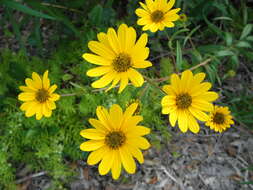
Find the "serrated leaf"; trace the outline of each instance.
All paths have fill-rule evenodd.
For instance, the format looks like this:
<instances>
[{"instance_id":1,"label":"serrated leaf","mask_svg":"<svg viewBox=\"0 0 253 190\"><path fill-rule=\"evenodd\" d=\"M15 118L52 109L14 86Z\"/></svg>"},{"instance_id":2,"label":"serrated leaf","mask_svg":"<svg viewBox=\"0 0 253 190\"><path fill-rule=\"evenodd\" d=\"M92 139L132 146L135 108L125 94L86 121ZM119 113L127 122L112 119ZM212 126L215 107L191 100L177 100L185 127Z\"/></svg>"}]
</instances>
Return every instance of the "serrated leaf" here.
<instances>
[{"instance_id":1,"label":"serrated leaf","mask_svg":"<svg viewBox=\"0 0 253 190\"><path fill-rule=\"evenodd\" d=\"M240 39L240 40L243 39L249 35L252 29L253 25L253 24L247 24L244 28L241 34Z\"/></svg>"}]
</instances>

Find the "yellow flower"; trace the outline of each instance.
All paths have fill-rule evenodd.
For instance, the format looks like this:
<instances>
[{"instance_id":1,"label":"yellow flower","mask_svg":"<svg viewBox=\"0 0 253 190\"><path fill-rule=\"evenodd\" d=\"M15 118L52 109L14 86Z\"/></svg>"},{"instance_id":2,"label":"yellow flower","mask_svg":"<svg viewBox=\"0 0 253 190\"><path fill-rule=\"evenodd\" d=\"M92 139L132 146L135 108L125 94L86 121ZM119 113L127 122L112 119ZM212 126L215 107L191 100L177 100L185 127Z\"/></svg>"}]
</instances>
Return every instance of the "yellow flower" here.
<instances>
[{"instance_id":1,"label":"yellow flower","mask_svg":"<svg viewBox=\"0 0 253 190\"><path fill-rule=\"evenodd\" d=\"M32 73L32 79L28 78L26 78L25 82L27 86L21 86L19 87L21 91L25 91L18 95L18 99L25 102L21 105L20 109L25 112L26 117L30 117L36 114L36 120L40 120L44 114L45 117L50 117L52 113L52 110L56 108L55 101L57 101L60 97L57 93L53 93L57 87L55 84L51 86L50 85L50 81L48 77L48 71L45 71L42 78L35 72Z\"/></svg>"},{"instance_id":2,"label":"yellow flower","mask_svg":"<svg viewBox=\"0 0 253 190\"><path fill-rule=\"evenodd\" d=\"M179 19L179 15L176 13L180 11L180 8L172 9L171 9L175 3L175 0L170 0L168 3L167 0L145 0L146 4L141 3L140 1L141 8L136 9L136 14L140 17L137 22L138 25L144 25L143 30L149 30L152 32L156 32L158 29L162 31L166 27L173 27L175 26L173 22Z\"/></svg>"},{"instance_id":3,"label":"yellow flower","mask_svg":"<svg viewBox=\"0 0 253 190\"><path fill-rule=\"evenodd\" d=\"M187 132L188 128L194 133L199 132L199 125L195 118L201 121L205 121L208 120L208 115L203 111L208 111L212 110L213 106L211 102L217 99L218 95L217 93L208 91L211 87L211 83L207 82L202 82L205 77L205 73L199 73L193 76L192 72L189 70L185 70L182 74L181 80L177 74L171 74L171 85L166 85L162 88L168 95L162 98L161 105L162 103L162 114L169 114L169 118L170 124L174 127L177 121L179 127L182 132Z\"/></svg>"},{"instance_id":4,"label":"yellow flower","mask_svg":"<svg viewBox=\"0 0 253 190\"><path fill-rule=\"evenodd\" d=\"M100 66L89 70L88 69L87 75L91 77L97 77L103 75L100 79L92 83L92 88L102 88L106 86L112 82L111 86L107 90L107 91L116 86L120 81L119 94L127 86L129 79L135 87L139 87L143 85L144 80L142 76L135 68L146 68L152 66L151 62L144 60L147 59L149 54L149 50L146 46L148 39L147 34L142 34L138 41L136 43L136 33L135 28L129 27L125 24L121 24L118 29L117 33L112 27L108 29L107 33L100 33L97 35L98 41L90 41L88 44L89 49L95 54L87 53L83 54L83 58L89 62Z\"/></svg>"},{"instance_id":5,"label":"yellow flower","mask_svg":"<svg viewBox=\"0 0 253 190\"><path fill-rule=\"evenodd\" d=\"M228 107L214 106L213 110L210 112L209 117L205 124L207 126L208 126L216 132L220 132L220 133L224 131L228 128L230 128L230 125L235 123L234 122L232 119L232 115L231 117L229 109Z\"/></svg>"},{"instance_id":6,"label":"yellow flower","mask_svg":"<svg viewBox=\"0 0 253 190\"><path fill-rule=\"evenodd\" d=\"M84 151L92 151L88 157L87 163L90 165L94 165L100 162L98 169L101 175L105 175L111 170L112 175L113 179L118 179L120 175L122 166L124 167L127 172L131 174L135 173L136 167L134 158L136 158L139 163L143 163L144 159L142 153L140 149L144 150L149 148L150 146L149 142L142 136L150 133L150 129L143 126L137 124L144 119L139 115L133 115L137 108L138 104L134 103L129 106L124 113L119 105L113 104L109 111L108 111L102 106L97 107L96 112L98 119L89 119L89 122L94 128L82 130L80 134L83 138L92 139L85 142L80 145L80 149Z\"/></svg>"}]
</instances>

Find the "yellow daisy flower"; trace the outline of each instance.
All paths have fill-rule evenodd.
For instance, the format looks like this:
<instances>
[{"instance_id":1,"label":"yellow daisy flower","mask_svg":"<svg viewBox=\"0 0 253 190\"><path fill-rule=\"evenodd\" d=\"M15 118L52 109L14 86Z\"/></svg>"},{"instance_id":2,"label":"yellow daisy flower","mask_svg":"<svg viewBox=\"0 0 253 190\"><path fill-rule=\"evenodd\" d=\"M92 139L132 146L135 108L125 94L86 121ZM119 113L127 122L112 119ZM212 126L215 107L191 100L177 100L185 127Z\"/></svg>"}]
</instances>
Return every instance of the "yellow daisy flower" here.
<instances>
[{"instance_id":1,"label":"yellow daisy flower","mask_svg":"<svg viewBox=\"0 0 253 190\"><path fill-rule=\"evenodd\" d=\"M120 81L119 94L127 86L129 79L135 87L139 87L143 85L144 80L142 76L135 68L146 68L152 66L152 63L146 60L149 54L149 50L146 46L148 39L147 34L142 34L140 38L136 42L136 33L135 28L129 27L125 24L121 24L118 29L117 33L112 27L108 29L107 33L102 32L97 35L98 41L90 41L88 44L89 49L95 54L87 53L83 54L83 58L89 62L100 66L89 70L88 69L87 75L91 77L97 77L103 75L100 79L92 83L92 88L102 88L108 85L112 82L111 86L107 90L107 91L116 86Z\"/></svg>"},{"instance_id":2,"label":"yellow daisy flower","mask_svg":"<svg viewBox=\"0 0 253 190\"><path fill-rule=\"evenodd\" d=\"M228 128L230 128L230 125L234 124L234 120L233 122L232 117L230 114L229 108L228 107L214 106L213 110L210 112L209 117L205 124L207 126L208 126L216 132L220 132L220 133L224 131Z\"/></svg>"},{"instance_id":3,"label":"yellow daisy flower","mask_svg":"<svg viewBox=\"0 0 253 190\"><path fill-rule=\"evenodd\" d=\"M177 14L180 10L180 8L172 9L171 9L175 3L175 0L170 0L168 3L167 0L145 0L145 4L141 2L140 1L141 8L136 9L136 15L140 17L137 22L138 25L144 25L143 30L150 30L151 32L155 32L158 30L164 30L165 27L173 27L175 26L173 22L179 19L179 15Z\"/></svg>"},{"instance_id":4,"label":"yellow daisy flower","mask_svg":"<svg viewBox=\"0 0 253 190\"><path fill-rule=\"evenodd\" d=\"M208 121L208 115L203 112L212 110L213 106L211 102L217 99L218 95L217 93L208 91L211 87L211 83L207 82L202 82L205 77L205 73L199 73L193 76L192 72L189 70L187 70L182 73L181 80L177 74L171 74L171 85L166 85L162 88L168 95L162 98L161 105L162 103L162 114L169 114L169 118L170 124L174 127L177 121L179 127L182 132L187 132L188 128L194 133L198 133L200 128L196 118L201 121Z\"/></svg>"},{"instance_id":5,"label":"yellow daisy flower","mask_svg":"<svg viewBox=\"0 0 253 190\"><path fill-rule=\"evenodd\" d=\"M133 115L138 105L137 103L133 103L128 107L124 113L119 105L113 104L109 111L108 111L102 106L97 107L96 112L98 119L89 119L89 122L94 128L82 130L80 134L83 138L92 139L85 142L80 145L80 149L84 151L94 151L89 154L87 162L90 165L94 165L100 162L98 168L100 175L105 175L111 170L112 175L113 179L118 179L120 175L122 166L130 174L135 173L136 167L134 158L136 158L139 163L143 163L144 159L141 150L149 149L150 145L149 142L142 136L150 133L150 129L143 126L137 124L144 119L139 115Z\"/></svg>"},{"instance_id":6,"label":"yellow daisy flower","mask_svg":"<svg viewBox=\"0 0 253 190\"><path fill-rule=\"evenodd\" d=\"M56 101L61 97L57 94L52 92L56 91L57 85L53 84L55 85L50 86L50 81L48 77L48 71L45 71L42 78L35 72L32 73L32 79L28 78L26 78L25 82L27 86L21 86L19 87L21 91L24 91L18 95L18 99L25 102L21 105L20 109L25 112L26 117L30 117L36 114L36 120L40 120L44 114L45 117L50 117L52 113L52 110L56 108L55 101Z\"/></svg>"}]
</instances>

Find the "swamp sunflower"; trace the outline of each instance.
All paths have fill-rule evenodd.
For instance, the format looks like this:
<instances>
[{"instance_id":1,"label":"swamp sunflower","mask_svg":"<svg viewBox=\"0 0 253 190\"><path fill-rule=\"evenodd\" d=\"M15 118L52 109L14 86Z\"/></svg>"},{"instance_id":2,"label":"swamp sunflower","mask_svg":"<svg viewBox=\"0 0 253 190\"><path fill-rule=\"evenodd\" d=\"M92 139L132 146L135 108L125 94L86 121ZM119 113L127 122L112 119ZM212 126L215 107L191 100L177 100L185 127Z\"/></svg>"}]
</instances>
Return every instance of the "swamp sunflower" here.
<instances>
[{"instance_id":1,"label":"swamp sunflower","mask_svg":"<svg viewBox=\"0 0 253 190\"><path fill-rule=\"evenodd\" d=\"M32 79L30 78L26 78L25 80L26 86L21 86L19 87L21 91L24 91L18 95L18 99L25 102L21 105L20 109L25 112L25 117L30 117L36 114L36 119L39 120L44 116L49 118L52 114L52 109L53 111L56 107L55 101L56 101L61 97L57 94L53 92L57 89L57 85L53 84L55 85L50 86L50 81L48 77L48 71L45 71L42 78L35 72L32 73Z\"/></svg>"},{"instance_id":2,"label":"swamp sunflower","mask_svg":"<svg viewBox=\"0 0 253 190\"><path fill-rule=\"evenodd\" d=\"M205 124L207 126L208 126L216 132L220 132L220 133L224 131L228 128L230 128L230 125L234 124L234 121L232 119L232 115L231 117L230 111L228 107L214 106L213 110L210 112L209 117Z\"/></svg>"},{"instance_id":3,"label":"swamp sunflower","mask_svg":"<svg viewBox=\"0 0 253 190\"><path fill-rule=\"evenodd\" d=\"M134 158L136 158L140 164L144 162L143 155L141 151L149 148L151 144L142 136L150 133L150 129L143 126L137 125L143 118L139 115L133 115L136 110L138 105L137 103L133 103L123 112L120 106L115 104L108 111L102 106L97 107L96 112L98 119L89 119L89 123L95 128L85 129L80 132L81 136L89 140L85 142L80 145L80 149L83 151L92 151L88 157L87 163L90 165L94 165L99 163L98 170L101 175L105 175L111 170L112 175L113 179L118 179L121 173L122 167L130 174L135 173L136 167Z\"/></svg>"},{"instance_id":4,"label":"swamp sunflower","mask_svg":"<svg viewBox=\"0 0 253 190\"><path fill-rule=\"evenodd\" d=\"M175 4L175 0L168 0L170 1L164 0L145 0L145 4L141 2L140 1L141 8L136 9L135 13L140 17L137 22L138 25L144 25L143 28L144 31L149 30L152 32L156 32L158 30L164 30L165 27L174 27L175 25L176 24L172 23L180 18L178 14L177 14L180 10L180 8L172 9L171 9L174 5Z\"/></svg>"},{"instance_id":5,"label":"swamp sunflower","mask_svg":"<svg viewBox=\"0 0 253 190\"><path fill-rule=\"evenodd\" d=\"M136 32L133 27L129 27L125 24L121 24L116 32L112 27L108 29L107 33L102 32L97 35L98 41L90 41L88 44L89 49L94 53L87 53L83 54L83 58L87 61L100 66L91 69L87 71L87 75L91 77L96 77L103 76L98 80L91 84L93 88L101 88L105 87L111 83L107 91L116 86L120 81L119 94L125 88L130 80L135 87L141 87L144 81L143 76L135 69L142 68L146 68L152 66L151 62L146 60L149 54L149 48L146 47L148 40L147 34L142 34L140 38L136 42Z\"/></svg>"},{"instance_id":6,"label":"swamp sunflower","mask_svg":"<svg viewBox=\"0 0 253 190\"><path fill-rule=\"evenodd\" d=\"M190 70L187 70L182 73L181 80L177 74L171 74L171 85L165 85L163 88L167 95L163 97L161 102L162 106L162 114L169 114L169 118L170 124L174 127L177 121L179 127L182 132L186 132L188 129L194 133L198 133L200 128L198 123L196 119L203 121L208 121L208 115L204 112L208 111L212 111L213 107L212 101L216 100L218 98L218 94L209 90L212 85L208 82L202 82L205 77L205 73L199 73L194 76Z\"/></svg>"}]
</instances>

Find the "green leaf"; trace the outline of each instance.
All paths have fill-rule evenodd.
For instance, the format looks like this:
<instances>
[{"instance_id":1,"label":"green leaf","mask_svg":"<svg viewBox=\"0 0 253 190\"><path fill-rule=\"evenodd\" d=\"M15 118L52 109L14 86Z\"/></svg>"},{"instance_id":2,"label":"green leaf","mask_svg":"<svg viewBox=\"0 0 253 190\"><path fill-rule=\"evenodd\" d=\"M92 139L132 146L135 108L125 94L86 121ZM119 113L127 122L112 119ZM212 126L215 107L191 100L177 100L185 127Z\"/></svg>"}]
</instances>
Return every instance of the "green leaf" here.
<instances>
[{"instance_id":1,"label":"green leaf","mask_svg":"<svg viewBox=\"0 0 253 190\"><path fill-rule=\"evenodd\" d=\"M181 46L179 42L180 41L177 41L176 52L176 66L179 72L182 68L182 53Z\"/></svg>"},{"instance_id":2,"label":"green leaf","mask_svg":"<svg viewBox=\"0 0 253 190\"><path fill-rule=\"evenodd\" d=\"M91 11L89 14L89 18L91 23L92 24L96 26L99 26L101 24L103 12L103 9L101 5L96 5Z\"/></svg>"},{"instance_id":3,"label":"green leaf","mask_svg":"<svg viewBox=\"0 0 253 190\"><path fill-rule=\"evenodd\" d=\"M252 45L249 43L245 41L240 41L234 46L244 48L252 48Z\"/></svg>"},{"instance_id":4,"label":"green leaf","mask_svg":"<svg viewBox=\"0 0 253 190\"><path fill-rule=\"evenodd\" d=\"M227 56L231 56L234 55L234 52L233 52L229 50L220 50L222 51L218 51L216 54L216 56L221 57Z\"/></svg>"},{"instance_id":5,"label":"green leaf","mask_svg":"<svg viewBox=\"0 0 253 190\"><path fill-rule=\"evenodd\" d=\"M24 13L34 16L44 18L46 19L57 20L56 18L46 14L40 12L36 10L30 8L18 2L10 0L2 0L2 3L6 6L10 8L15 9Z\"/></svg>"},{"instance_id":6,"label":"green leaf","mask_svg":"<svg viewBox=\"0 0 253 190\"><path fill-rule=\"evenodd\" d=\"M247 24L244 28L241 34L240 39L240 40L243 39L249 35L252 29L253 25L253 24Z\"/></svg>"},{"instance_id":7,"label":"green leaf","mask_svg":"<svg viewBox=\"0 0 253 190\"><path fill-rule=\"evenodd\" d=\"M225 34L225 38L226 44L227 46L231 46L233 41L233 37L231 33L227 32Z\"/></svg>"}]
</instances>

